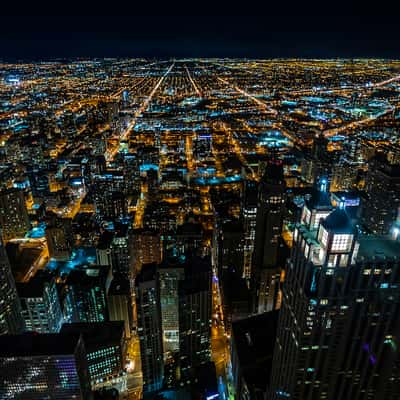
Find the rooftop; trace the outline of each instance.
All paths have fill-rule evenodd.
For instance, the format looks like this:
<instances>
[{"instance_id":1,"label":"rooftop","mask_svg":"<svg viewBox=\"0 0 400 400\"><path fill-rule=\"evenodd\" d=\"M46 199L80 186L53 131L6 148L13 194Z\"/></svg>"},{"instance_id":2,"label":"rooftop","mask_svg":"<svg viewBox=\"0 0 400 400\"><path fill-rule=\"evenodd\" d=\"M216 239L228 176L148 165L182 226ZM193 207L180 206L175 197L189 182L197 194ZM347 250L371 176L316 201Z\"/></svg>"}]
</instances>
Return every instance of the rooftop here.
<instances>
[{"instance_id":1,"label":"rooftop","mask_svg":"<svg viewBox=\"0 0 400 400\"><path fill-rule=\"evenodd\" d=\"M28 333L20 335L10 335L0 336L0 357L16 357L35 356L58 355L63 355L74 354L76 348L79 340L80 334L60 334L43 334Z\"/></svg>"},{"instance_id":2,"label":"rooftop","mask_svg":"<svg viewBox=\"0 0 400 400\"><path fill-rule=\"evenodd\" d=\"M363 236L359 238L360 245L358 255L358 259L369 259L373 258L378 259L395 259L400 260L400 241L395 241L385 236Z\"/></svg>"}]
</instances>

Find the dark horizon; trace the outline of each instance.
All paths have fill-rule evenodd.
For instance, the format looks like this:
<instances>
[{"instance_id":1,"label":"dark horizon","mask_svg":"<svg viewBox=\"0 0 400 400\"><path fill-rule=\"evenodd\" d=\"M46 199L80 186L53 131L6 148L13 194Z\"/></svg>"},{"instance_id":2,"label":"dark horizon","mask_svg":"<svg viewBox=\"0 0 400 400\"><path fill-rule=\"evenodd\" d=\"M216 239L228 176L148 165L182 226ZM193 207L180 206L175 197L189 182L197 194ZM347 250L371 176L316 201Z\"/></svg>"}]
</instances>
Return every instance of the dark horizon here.
<instances>
[{"instance_id":1,"label":"dark horizon","mask_svg":"<svg viewBox=\"0 0 400 400\"><path fill-rule=\"evenodd\" d=\"M277 15L264 16L145 16L141 15L131 16L9 16L0 18L0 37L1 56L4 61L27 60L42 60L58 58L105 58L109 57L156 58L199 58L203 57L265 59L276 58L400 58L398 22L393 18L374 18L370 16L304 15Z\"/></svg>"}]
</instances>

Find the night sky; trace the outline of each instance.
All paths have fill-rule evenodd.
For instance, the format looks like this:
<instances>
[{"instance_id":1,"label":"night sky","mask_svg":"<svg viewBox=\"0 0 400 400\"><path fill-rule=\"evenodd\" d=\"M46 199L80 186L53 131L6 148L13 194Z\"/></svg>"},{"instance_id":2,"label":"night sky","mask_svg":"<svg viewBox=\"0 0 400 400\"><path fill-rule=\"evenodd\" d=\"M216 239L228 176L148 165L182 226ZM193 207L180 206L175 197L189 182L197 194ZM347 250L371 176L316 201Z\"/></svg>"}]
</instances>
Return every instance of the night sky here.
<instances>
[{"instance_id":1,"label":"night sky","mask_svg":"<svg viewBox=\"0 0 400 400\"><path fill-rule=\"evenodd\" d=\"M326 8L316 7L308 9L293 8L293 4L302 4L281 1L282 8L272 8L268 14L261 12L256 16L204 16L138 15L120 16L116 15L100 16L83 15L79 16L47 16L43 15L21 16L12 15L0 17L0 39L1 57L6 60L25 59L42 59L60 57L154 57L162 58L177 57L241 57L256 58L289 57L329 58L334 57L367 57L400 58L400 27L396 12L391 13L388 9L378 9L373 16L370 9L363 7L364 15L357 15L354 3L348 2L346 7L347 17L339 14L343 10L338 2L324 3ZM335 8L327 9L327 3ZM112 2L108 2L111 11Z\"/></svg>"}]
</instances>

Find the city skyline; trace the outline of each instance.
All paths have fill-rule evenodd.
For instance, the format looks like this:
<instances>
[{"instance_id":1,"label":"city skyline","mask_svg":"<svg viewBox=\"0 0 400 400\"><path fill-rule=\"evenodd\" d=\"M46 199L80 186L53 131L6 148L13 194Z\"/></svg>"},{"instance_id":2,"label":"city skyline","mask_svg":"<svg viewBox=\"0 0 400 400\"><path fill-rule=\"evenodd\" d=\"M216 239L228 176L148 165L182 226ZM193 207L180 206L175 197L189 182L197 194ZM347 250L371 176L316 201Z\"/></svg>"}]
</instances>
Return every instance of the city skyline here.
<instances>
[{"instance_id":1,"label":"city skyline","mask_svg":"<svg viewBox=\"0 0 400 400\"><path fill-rule=\"evenodd\" d=\"M125 400L171 399L194 400L398 400L400 391L400 60L361 58L305 59L249 59L220 57L216 58L61 58L43 61L0 62L0 287L0 365L0 400L36 399Z\"/></svg>"}]
</instances>

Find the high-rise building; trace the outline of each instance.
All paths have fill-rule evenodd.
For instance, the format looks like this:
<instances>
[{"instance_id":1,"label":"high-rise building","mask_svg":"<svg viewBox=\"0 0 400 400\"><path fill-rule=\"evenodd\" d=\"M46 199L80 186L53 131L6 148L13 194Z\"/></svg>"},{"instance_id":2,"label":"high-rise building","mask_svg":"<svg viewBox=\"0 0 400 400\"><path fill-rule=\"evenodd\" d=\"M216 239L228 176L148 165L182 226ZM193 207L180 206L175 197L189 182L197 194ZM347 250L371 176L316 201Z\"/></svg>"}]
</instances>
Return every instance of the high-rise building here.
<instances>
[{"instance_id":1,"label":"high-rise building","mask_svg":"<svg viewBox=\"0 0 400 400\"><path fill-rule=\"evenodd\" d=\"M125 362L125 346L124 325L124 321L115 321L113 322L85 323L80 323L64 324L60 332L62 334L77 335L81 334L86 352L86 356L90 380L93 387L107 379L118 377L122 373Z\"/></svg>"},{"instance_id":2,"label":"high-rise building","mask_svg":"<svg viewBox=\"0 0 400 400\"><path fill-rule=\"evenodd\" d=\"M278 265L278 253L280 236L282 232L282 228L285 204L285 183L283 173L283 167L280 161L271 161L268 165L259 187L258 202L256 219L255 246L253 256L253 261L251 285L254 294L253 307L254 312L258 313L274 310L277 306L279 291L280 275L283 266Z\"/></svg>"},{"instance_id":3,"label":"high-rise building","mask_svg":"<svg viewBox=\"0 0 400 400\"><path fill-rule=\"evenodd\" d=\"M71 255L72 248L72 244L69 239L66 230L62 225L62 220L60 220L58 225L51 225L46 227L46 237L48 248L50 258L52 258L58 261L68 261Z\"/></svg>"},{"instance_id":4,"label":"high-rise building","mask_svg":"<svg viewBox=\"0 0 400 400\"><path fill-rule=\"evenodd\" d=\"M2 237L5 242L13 238L19 237L23 237L29 229L30 224L24 197L24 194L22 190L12 188L4 190L0 193L0 226L2 230Z\"/></svg>"},{"instance_id":5,"label":"high-rise building","mask_svg":"<svg viewBox=\"0 0 400 400\"><path fill-rule=\"evenodd\" d=\"M63 322L63 316L58 292L57 290L55 278L49 274L43 273L40 271L31 279L25 283L17 283L17 289L18 295L20 299L22 312L22 316L25 322L25 330L32 331L40 333L58 333Z\"/></svg>"},{"instance_id":6,"label":"high-rise building","mask_svg":"<svg viewBox=\"0 0 400 400\"><path fill-rule=\"evenodd\" d=\"M242 215L244 236L243 261L243 277L250 282L251 274L252 260L255 242L256 221L257 209L258 186L256 181L252 181L246 180L244 183L242 206Z\"/></svg>"},{"instance_id":7,"label":"high-rise building","mask_svg":"<svg viewBox=\"0 0 400 400\"><path fill-rule=\"evenodd\" d=\"M133 313L131 289L129 279L123 275L114 275L114 276L107 294L107 302L110 321L124 321L125 333L125 338L130 338L133 325Z\"/></svg>"},{"instance_id":8,"label":"high-rise building","mask_svg":"<svg viewBox=\"0 0 400 400\"><path fill-rule=\"evenodd\" d=\"M0 335L9 334L15 334L19 333L23 330L24 326L23 320L21 314L21 307L17 292L8 257L4 245L0 236Z\"/></svg>"},{"instance_id":9,"label":"high-rise building","mask_svg":"<svg viewBox=\"0 0 400 400\"><path fill-rule=\"evenodd\" d=\"M190 376L190 370L194 367L209 362L211 358L211 337L212 305L211 279L212 275L211 259L208 257L203 258L197 257L189 257L186 262L185 267L185 279L179 282L178 290L179 298L179 325L180 359L182 377L186 375Z\"/></svg>"},{"instance_id":10,"label":"high-rise building","mask_svg":"<svg viewBox=\"0 0 400 400\"><path fill-rule=\"evenodd\" d=\"M141 265L154 263L159 264L162 259L162 252L161 239L160 235L157 231L145 229L135 229L132 234L132 245L131 249L132 253L132 258L131 256L134 271L139 272L142 266Z\"/></svg>"},{"instance_id":11,"label":"high-rise building","mask_svg":"<svg viewBox=\"0 0 400 400\"><path fill-rule=\"evenodd\" d=\"M94 268L89 268L83 271L79 270L72 270L67 278L65 286L64 311L64 317L66 322L103 322L108 320L108 312L106 298L106 294L111 283L112 277L111 269L107 266L97 266Z\"/></svg>"},{"instance_id":12,"label":"high-rise building","mask_svg":"<svg viewBox=\"0 0 400 400\"><path fill-rule=\"evenodd\" d=\"M295 227L292 254L288 264L274 354L271 383L268 398L301 400L322 399L330 400L371 399L397 399L400 394L400 365L395 339L400 333L399 315L400 311L400 299L398 289L400 282L400 243L385 238L373 236L358 239L358 233L344 209L344 202L334 211L330 212L320 191L319 197L305 204L300 222Z\"/></svg>"},{"instance_id":13,"label":"high-rise building","mask_svg":"<svg viewBox=\"0 0 400 400\"><path fill-rule=\"evenodd\" d=\"M179 351L179 302L178 291L179 283L184 277L184 264L179 258L173 260L171 259L165 260L162 264L158 266L158 275L160 291L161 313L161 322L163 338L163 344L164 354L172 353L178 351Z\"/></svg>"},{"instance_id":14,"label":"high-rise building","mask_svg":"<svg viewBox=\"0 0 400 400\"><path fill-rule=\"evenodd\" d=\"M32 400L46 399L65 400L69 399L86 400L92 399L85 349L81 335L77 334L24 334L22 335L6 335L0 337L0 399L5 400L21 399Z\"/></svg>"},{"instance_id":15,"label":"high-rise building","mask_svg":"<svg viewBox=\"0 0 400 400\"><path fill-rule=\"evenodd\" d=\"M363 202L362 221L373 233L380 234L388 234L393 223L396 219L397 215L397 210L400 205L400 165L392 165L385 160L387 159L380 157L375 157L369 164L366 180L365 190L368 196L367 200Z\"/></svg>"},{"instance_id":16,"label":"high-rise building","mask_svg":"<svg viewBox=\"0 0 400 400\"><path fill-rule=\"evenodd\" d=\"M131 243L130 236L128 229L128 225L121 225L121 227L115 234L111 244L111 253L112 265L113 273L122 274L126 276L130 276L131 271L130 254L131 252L129 247Z\"/></svg>"},{"instance_id":17,"label":"high-rise building","mask_svg":"<svg viewBox=\"0 0 400 400\"><path fill-rule=\"evenodd\" d=\"M145 264L135 279L136 303L138 330L138 334L140 342L140 346L143 380L143 389L144 393L151 393L161 389L163 382L163 350L161 320L160 297L159 286L157 276L157 264Z\"/></svg>"}]
</instances>

